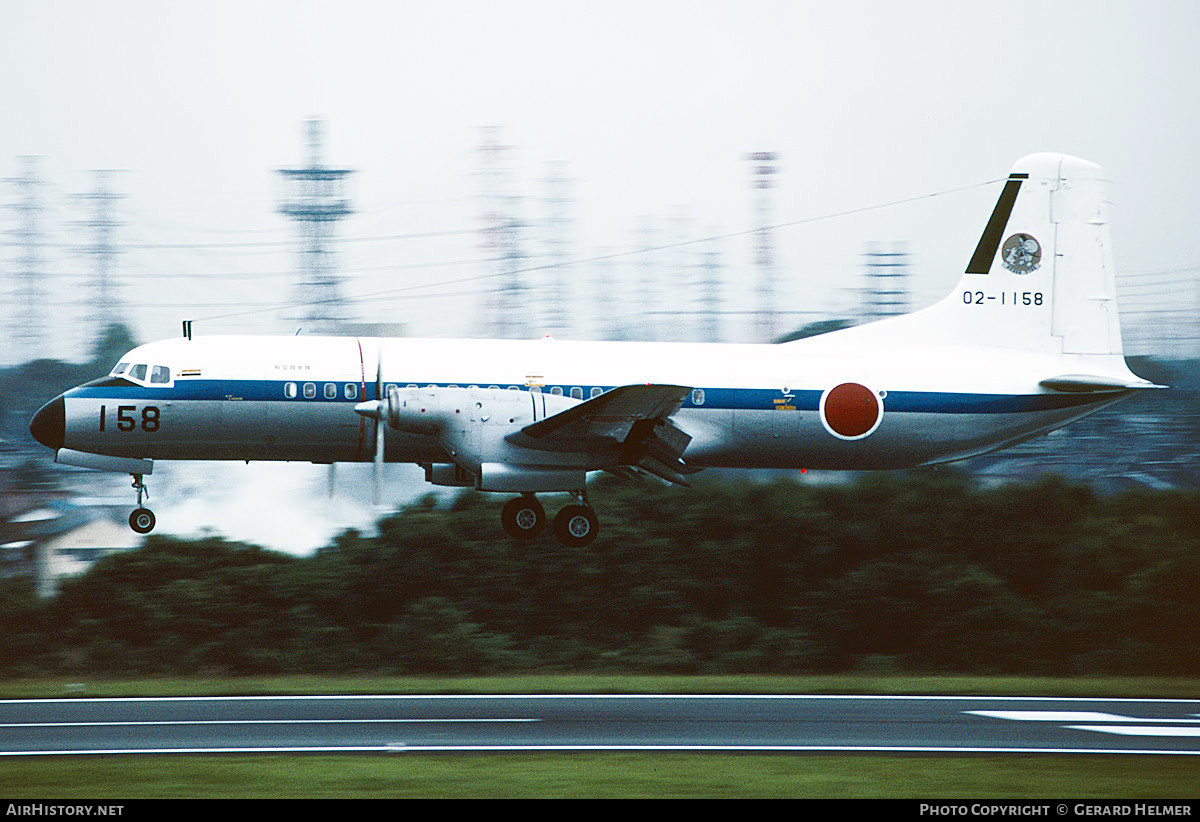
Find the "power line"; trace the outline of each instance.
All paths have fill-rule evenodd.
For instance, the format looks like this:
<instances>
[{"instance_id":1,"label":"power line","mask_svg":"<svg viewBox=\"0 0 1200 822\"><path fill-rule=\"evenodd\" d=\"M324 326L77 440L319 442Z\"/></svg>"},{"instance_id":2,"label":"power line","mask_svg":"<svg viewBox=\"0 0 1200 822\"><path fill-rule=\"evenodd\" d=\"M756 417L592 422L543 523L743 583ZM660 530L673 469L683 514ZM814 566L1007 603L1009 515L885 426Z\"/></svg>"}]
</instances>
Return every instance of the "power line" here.
<instances>
[{"instance_id":1,"label":"power line","mask_svg":"<svg viewBox=\"0 0 1200 822\"><path fill-rule=\"evenodd\" d=\"M388 298L416 290L485 281L515 274L526 274L544 271L559 267L592 264L673 249L715 242L759 233L763 227L655 245L647 245L625 251L611 252L560 262L555 262L452 279L376 291L348 299L356 302ZM765 228L780 229L815 223L921 201L1003 183L1001 178L867 206L774 224ZM290 307L285 303L270 309L259 309L222 315L196 318L196 322L232 319L265 311Z\"/></svg>"},{"instance_id":2,"label":"power line","mask_svg":"<svg viewBox=\"0 0 1200 822\"><path fill-rule=\"evenodd\" d=\"M283 241L256 241L217 243L134 243L126 246L131 249L154 250L234 249L239 248L282 248L294 247L294 239ZM448 236L462 236L476 233L469 228L443 231L340 238L329 238L328 244L332 245L399 240L425 239Z\"/></svg>"}]
</instances>

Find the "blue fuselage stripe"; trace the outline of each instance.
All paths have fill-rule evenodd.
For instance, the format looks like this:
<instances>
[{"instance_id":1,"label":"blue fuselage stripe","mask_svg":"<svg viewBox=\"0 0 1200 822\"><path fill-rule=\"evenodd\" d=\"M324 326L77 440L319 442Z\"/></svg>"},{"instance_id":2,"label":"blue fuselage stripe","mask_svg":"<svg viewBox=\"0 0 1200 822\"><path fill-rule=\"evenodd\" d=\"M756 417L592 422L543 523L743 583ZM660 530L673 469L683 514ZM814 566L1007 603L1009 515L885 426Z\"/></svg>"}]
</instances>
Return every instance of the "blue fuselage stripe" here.
<instances>
[{"instance_id":1,"label":"blue fuselage stripe","mask_svg":"<svg viewBox=\"0 0 1200 822\"><path fill-rule=\"evenodd\" d=\"M330 381L311 381L316 387L316 396L308 398L303 395L303 382L278 380L235 380L177 379L173 386L145 387L129 383L122 385L85 385L66 392L68 397L112 400L151 401L213 401L232 400L310 403L340 403L353 405L363 401L376 399L374 382L350 383L356 387L356 396L345 397L345 380L336 382L336 397L326 398L324 386ZM1101 398L1090 394L1036 394L1028 395L903 391L889 391L883 399L885 413L974 414L996 414L1047 411L1086 406ZM703 403L698 405L689 397L682 407L712 410L769 410L782 408L817 412L823 391L819 390L800 390L784 393L777 389L731 388L703 388ZM290 398L285 395L285 386L290 382L297 387L297 396ZM593 386L582 386L585 398L590 397ZM409 384L388 380L404 388ZM597 386L606 391L615 386ZM569 397L570 385L563 389ZM455 383L460 388L467 383Z\"/></svg>"}]
</instances>

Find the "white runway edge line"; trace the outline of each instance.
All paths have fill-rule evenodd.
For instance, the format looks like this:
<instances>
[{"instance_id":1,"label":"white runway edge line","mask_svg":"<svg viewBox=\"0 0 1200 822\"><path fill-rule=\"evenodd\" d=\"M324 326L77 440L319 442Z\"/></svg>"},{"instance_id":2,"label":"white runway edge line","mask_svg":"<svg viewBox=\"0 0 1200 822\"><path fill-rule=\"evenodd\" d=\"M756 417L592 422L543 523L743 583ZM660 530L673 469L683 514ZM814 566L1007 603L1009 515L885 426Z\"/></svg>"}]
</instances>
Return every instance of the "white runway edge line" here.
<instances>
[{"instance_id":1,"label":"white runway edge line","mask_svg":"<svg viewBox=\"0 0 1200 822\"><path fill-rule=\"evenodd\" d=\"M536 723L544 720L533 718L396 718L381 719L350 718L346 719L309 719L199 720L123 721L0 723L0 728L94 727L140 726L243 725L275 725L298 724L312 725L353 724L444 724L448 723L471 724L502 723Z\"/></svg>"},{"instance_id":2,"label":"white runway edge line","mask_svg":"<svg viewBox=\"0 0 1200 822\"><path fill-rule=\"evenodd\" d=\"M784 753L888 753L1011 754L1150 755L1200 755L1200 751L1071 748L1015 748L993 747L960 748L950 747L886 746L729 746L597 745L465 746L410 746L396 744L387 746L243 747L118 749L29 751L0 751L0 756L49 756L161 754L364 753L469 753L604 752L608 751L637 752Z\"/></svg>"},{"instance_id":3,"label":"white runway edge line","mask_svg":"<svg viewBox=\"0 0 1200 822\"><path fill-rule=\"evenodd\" d=\"M1172 698L1022 696L956 695L812 694L574 694L442 694L258 695L107 697L63 697L16 699L0 699L0 704L64 703L80 704L92 702L235 701L372 700L567 700L572 699L589 700L848 700L911 701L1040 702L1093 702L1151 704L1200 704L1200 699Z\"/></svg>"}]
</instances>

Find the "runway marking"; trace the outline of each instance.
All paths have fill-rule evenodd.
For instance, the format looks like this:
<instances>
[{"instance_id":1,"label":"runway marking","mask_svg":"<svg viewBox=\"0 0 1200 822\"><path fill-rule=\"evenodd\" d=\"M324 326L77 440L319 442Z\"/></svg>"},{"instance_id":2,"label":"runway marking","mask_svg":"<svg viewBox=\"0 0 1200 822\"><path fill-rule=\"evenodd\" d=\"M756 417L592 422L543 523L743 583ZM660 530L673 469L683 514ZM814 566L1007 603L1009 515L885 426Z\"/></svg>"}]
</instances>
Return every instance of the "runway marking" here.
<instances>
[{"instance_id":1,"label":"runway marking","mask_svg":"<svg viewBox=\"0 0 1200 822\"><path fill-rule=\"evenodd\" d=\"M1068 725L1068 728L1121 735L1134 736L1194 737L1200 737L1200 726L1186 727L1130 726L1114 725L1110 726ZM1168 720L1154 720L1158 721L1170 721Z\"/></svg>"},{"instance_id":2,"label":"runway marking","mask_svg":"<svg viewBox=\"0 0 1200 822\"><path fill-rule=\"evenodd\" d=\"M1125 736L1200 737L1200 718L1157 718L1133 717L1102 712L1072 711L975 711L964 711L964 713L1012 721L1024 721L1061 723L1064 728ZM1071 724L1102 722L1111 724Z\"/></svg>"},{"instance_id":3,"label":"runway marking","mask_svg":"<svg viewBox=\"0 0 1200 822\"><path fill-rule=\"evenodd\" d=\"M1017 721L1072 722L1080 722L1185 723L1200 724L1200 718L1162 718L1130 717L1121 715L1101 712L1047 711L996 711L977 710L964 712L970 714Z\"/></svg>"}]
</instances>

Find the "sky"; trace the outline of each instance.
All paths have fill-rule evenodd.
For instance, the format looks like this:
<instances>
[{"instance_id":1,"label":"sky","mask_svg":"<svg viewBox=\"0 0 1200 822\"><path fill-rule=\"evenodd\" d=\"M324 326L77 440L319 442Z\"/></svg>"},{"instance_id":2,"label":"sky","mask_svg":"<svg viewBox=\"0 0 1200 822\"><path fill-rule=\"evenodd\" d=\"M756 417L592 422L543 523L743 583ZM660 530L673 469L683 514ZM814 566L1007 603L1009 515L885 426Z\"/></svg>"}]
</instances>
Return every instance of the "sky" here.
<instances>
[{"instance_id":1,"label":"sky","mask_svg":"<svg viewBox=\"0 0 1200 822\"><path fill-rule=\"evenodd\" d=\"M1113 242L1120 285L1147 305L1200 306L1200 48L1200 5L1193 0L1012 0L1005 3L723 0L419 0L0 0L0 205L16 204L27 157L35 157L43 206L45 307L33 341L17 334L13 238L19 210L1 211L4 364L40 355L82 361L106 317L97 311L87 247L97 170L109 170L118 245L119 315L142 341L179 335L181 320L194 320L197 333L294 333L293 298L295 229L277 210L284 189L278 171L307 161L306 121L322 122L324 163L353 170L348 190L356 212L337 227L336 257L355 319L404 325L410 335L481 336L499 280L481 240L481 145L491 136L504 145L513 212L526 224L528 335L605 336L606 316L637 313L647 336L686 338L702 292L699 253L718 261L724 339L752 340L757 274L752 265L756 218L748 152L774 151L779 165L766 213L775 230L777 305L790 326L853 310L868 243L902 243L909 256L914 308L950 291L968 260L1008 170L1023 155L1047 150L1077 155L1103 166L1113 183ZM160 526L175 519L268 543L272 503L237 489L284 486L276 467L229 466L217 500L193 493L212 480L181 465L176 486L186 491L172 511L171 483L156 473ZM545 268L541 240L551 168L565 178L567 268ZM326 470L291 466L293 499L325 492ZM570 329L552 329L554 297L561 298ZM321 522L370 522L362 507ZM338 478L343 487L363 481L350 467ZM247 510L239 533L231 497ZM639 245L672 247L634 254Z\"/></svg>"},{"instance_id":2,"label":"sky","mask_svg":"<svg viewBox=\"0 0 1200 822\"><path fill-rule=\"evenodd\" d=\"M683 335L700 299L695 255L707 249L718 259L725 338L747 339L758 276L751 267L755 215L747 152L774 151L780 159L767 215L775 231L778 306L796 322L845 308L861 281L865 244L903 242L910 256L914 302L928 302L952 288L990 212L1000 178L1025 154L1044 150L1075 154L1104 166L1114 183L1114 245L1120 273L1163 273L1174 288L1200 265L1199 213L1200 143L1200 6L1189 0L976 3L665 0L586 2L276 1L4 0L0 4L0 179L20 177L25 156L38 157L47 245L45 282L55 306L42 347L57 357L82 358L85 330L97 325L85 244L97 169L112 169L123 312L142 340L178 335L182 319L196 319L198 333L293 333L296 311L272 308L293 299L295 228L276 210L284 189L277 171L307 160L305 121L322 120L324 162L354 170L348 190L356 212L337 227L337 258L356 320L405 324L410 334L473 337L486 330L487 294L500 284L480 240L485 127L504 145L530 269L521 277L536 308L554 294L566 300L576 336L602 336L596 305L651 312L654 336ZM552 162L565 178L569 270L544 269L538 240ZM648 259L685 266L647 286L643 264ZM720 237L651 255L628 254L640 244L669 245ZM530 336L541 336L545 310L529 314ZM16 187L9 182L0 202L15 203ZM3 214L10 231L18 212Z\"/></svg>"}]
</instances>

